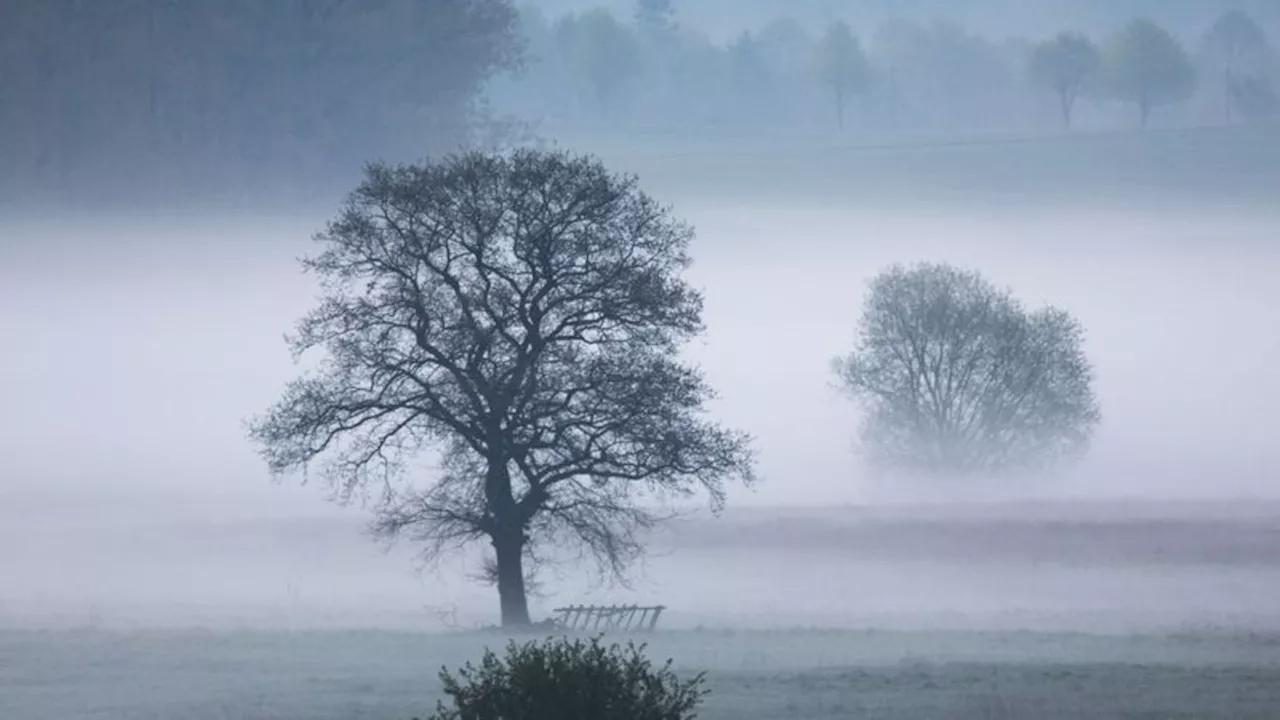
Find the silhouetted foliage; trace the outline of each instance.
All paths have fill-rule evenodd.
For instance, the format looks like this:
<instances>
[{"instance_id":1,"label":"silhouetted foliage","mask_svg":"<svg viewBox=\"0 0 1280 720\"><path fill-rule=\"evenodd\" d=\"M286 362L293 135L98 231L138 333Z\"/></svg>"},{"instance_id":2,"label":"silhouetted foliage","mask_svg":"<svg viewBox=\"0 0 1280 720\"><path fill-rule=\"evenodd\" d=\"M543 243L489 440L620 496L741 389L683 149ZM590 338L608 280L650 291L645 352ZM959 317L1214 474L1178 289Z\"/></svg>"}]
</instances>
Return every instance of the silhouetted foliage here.
<instances>
[{"instance_id":1,"label":"silhouetted foliage","mask_svg":"<svg viewBox=\"0 0 1280 720\"><path fill-rule=\"evenodd\" d=\"M552 136L749 131L763 134L825 132L842 125L850 96L858 96L858 132L871 141L1040 129L1047 121L1026 72L1059 95L1062 121L1070 123L1092 55L1083 43L1055 41L1037 50L1017 33L1067 22L1090 32L1110 31L1125 16L1157 17L1169 30L1138 20L1107 45L1097 88L1138 108L1144 125L1155 108L1187 100L1201 86L1230 118L1269 116L1279 68L1263 29L1280 21L1280 3L1263 0L1075 0L1069 10L1013 0L926 0L908 3L868 0L843 7L835 19L814 0L789 1L781 18L777 2L720 2L721 14L746 33L722 40L684 18L674 0L628 0L585 10L579 5L524 2L518 14L509 0L113 0L44 0L0 5L0 193L82 199L124 194L156 203L160 191L251 201L310 200L348 188L366 159L448 151L461 146L508 147L539 132ZM1206 70L1199 83L1178 37L1205 37L1196 67ZM1090 119L1116 125L1127 112L1098 104ZM827 35L812 36L805 27L821 20L829 25ZM705 0L696 13L706 22L715 0ZM814 56L822 56L821 83L814 81Z\"/></svg>"},{"instance_id":2,"label":"silhouetted foliage","mask_svg":"<svg viewBox=\"0 0 1280 720\"><path fill-rule=\"evenodd\" d=\"M1101 53L1095 44L1086 36L1080 33L1065 32L1036 46L1030 62L1030 70L1033 81L1058 94L1064 127L1071 127L1073 109L1077 100L1088 83L1094 80L1102 65Z\"/></svg>"},{"instance_id":3,"label":"silhouetted foliage","mask_svg":"<svg viewBox=\"0 0 1280 720\"><path fill-rule=\"evenodd\" d=\"M1116 98L1135 104L1139 111L1141 125L1146 128L1151 111L1156 107L1184 101L1192 95L1196 86L1195 69L1188 54L1180 42L1167 31L1151 21L1139 19L1131 22L1112 39L1107 60L1108 86Z\"/></svg>"},{"instance_id":4,"label":"silhouetted foliage","mask_svg":"<svg viewBox=\"0 0 1280 720\"><path fill-rule=\"evenodd\" d=\"M835 104L838 128L843 129L845 122L845 106L849 97L866 91L871 81L871 68L859 42L847 23L837 21L830 24L816 48L815 61L816 72L820 81L831 94Z\"/></svg>"},{"instance_id":5,"label":"silhouetted foliage","mask_svg":"<svg viewBox=\"0 0 1280 720\"><path fill-rule=\"evenodd\" d=\"M862 315L855 350L836 364L841 380L866 411L860 440L868 459L879 468L933 475L970 475L1042 468L1082 455L1100 415L1092 388L1092 369L1081 348L1083 330L1066 312L1049 307L1029 312L1006 291L1000 291L976 273L938 264L922 264L912 267L894 266L873 279Z\"/></svg>"},{"instance_id":6,"label":"silhouetted foliage","mask_svg":"<svg viewBox=\"0 0 1280 720\"><path fill-rule=\"evenodd\" d=\"M1205 50L1210 60L1220 64L1224 78L1224 111L1228 122L1232 121L1235 110L1248 119L1269 116L1275 107L1275 94L1267 73L1274 54L1265 31L1246 13L1235 8L1220 16L1206 34L1204 41Z\"/></svg>"},{"instance_id":7,"label":"silhouetted foliage","mask_svg":"<svg viewBox=\"0 0 1280 720\"><path fill-rule=\"evenodd\" d=\"M707 691L703 673L684 680L671 669L671 660L656 668L645 654L645 646L603 646L599 638L589 640L549 639L542 642L510 643L504 658L487 649L478 667L469 662L454 674L443 668L440 675L448 702L440 702L430 720L644 720L692 720Z\"/></svg>"},{"instance_id":8,"label":"silhouetted foliage","mask_svg":"<svg viewBox=\"0 0 1280 720\"><path fill-rule=\"evenodd\" d=\"M538 47L527 87L503 82L494 90L498 107L544 122L543 130L556 134L694 133L747 130L769 134L836 130L854 95L858 97L858 133L871 141L994 132L1024 132L1045 126L1038 96L1046 88L1058 95L1060 121L1074 120L1081 97L1139 102L1139 90L1119 92L1107 82L1112 46L1102 53L1080 32L1064 32L1041 47L1017 33L1065 22L1090 32L1111 31L1135 13L1152 13L1182 37L1204 34L1215 1L1224 9L1229 0L1196 0L1200 6L1168 2L1072 3L1072 12L1009 1L992 10L991 0L927 4L869 0L842 7L836 16L803 0L785 5L790 16L774 16L779 6L748 2L721 5L725 24L714 25L708 0L697 7L702 28L676 13L681 4L665 0L634 0L630 15L616 11L608 30L595 36L618 40L595 43L591 62L581 62L581 49L570 33L543 45L543 26L578 22L581 10L547 20L554 6L529 4L524 12ZM1089 119L1113 125L1127 122L1127 110L1097 102ZM1147 111L1189 96L1197 86L1169 100L1167 85L1153 84ZM1252 79L1274 81L1274 67L1249 74ZM727 27L742 30L720 40L710 34ZM602 103L593 88L603 88L613 99ZM604 80L616 72L619 83ZM589 81L588 67L600 82ZM815 83L815 58L821 74ZM1255 1L1254 15L1264 12Z\"/></svg>"},{"instance_id":9,"label":"silhouetted foliage","mask_svg":"<svg viewBox=\"0 0 1280 720\"><path fill-rule=\"evenodd\" d=\"M1266 33L1249 14L1234 8L1220 16L1214 23L1206 34L1205 40L1206 50L1235 70L1256 70L1269 51L1269 43Z\"/></svg>"},{"instance_id":10,"label":"silhouetted foliage","mask_svg":"<svg viewBox=\"0 0 1280 720\"><path fill-rule=\"evenodd\" d=\"M504 626L529 623L524 580L524 556L539 542L584 549L616 578L641 549L637 534L661 517L642 501L707 491L715 508L722 505L726 480L754 478L748 438L708 421L702 411L712 392L698 371L677 361L678 348L702 331L702 297L682 279L693 232L637 187L635 178L612 174L593 158L520 149L507 154L468 153L418 165L372 167L339 216L317 238L324 250L303 263L324 282L325 296L289 341L295 353L322 352L321 364L289 385L282 399L251 429L274 473L305 468L318 460L341 500L369 490L379 492L379 532L419 540L430 557L483 538L493 546ZM405 476L405 464L427 448L438 451L443 461L435 479L423 487Z\"/></svg>"}]
</instances>

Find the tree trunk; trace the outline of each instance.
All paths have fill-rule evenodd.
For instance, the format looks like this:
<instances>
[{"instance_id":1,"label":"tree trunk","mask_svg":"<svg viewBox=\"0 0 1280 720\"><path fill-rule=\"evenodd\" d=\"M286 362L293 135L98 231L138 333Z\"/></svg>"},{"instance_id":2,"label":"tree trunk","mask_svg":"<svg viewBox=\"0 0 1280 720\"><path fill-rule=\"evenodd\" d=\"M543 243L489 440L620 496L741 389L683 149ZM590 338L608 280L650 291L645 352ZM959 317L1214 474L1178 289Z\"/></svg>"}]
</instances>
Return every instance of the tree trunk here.
<instances>
[{"instance_id":1,"label":"tree trunk","mask_svg":"<svg viewBox=\"0 0 1280 720\"><path fill-rule=\"evenodd\" d=\"M1140 119L1140 126L1144 129L1148 127L1151 108L1150 104L1144 100L1139 103Z\"/></svg>"},{"instance_id":2,"label":"tree trunk","mask_svg":"<svg viewBox=\"0 0 1280 720\"><path fill-rule=\"evenodd\" d=\"M526 541L523 518L519 516L513 493L509 468L504 459L491 457L485 480L485 492L488 509L495 523L491 531L491 541L495 551L502 626L507 628L528 626L530 622L523 569L523 551Z\"/></svg>"},{"instance_id":3,"label":"tree trunk","mask_svg":"<svg viewBox=\"0 0 1280 720\"><path fill-rule=\"evenodd\" d=\"M1061 97L1061 109L1064 128L1069 130L1072 125L1072 100L1065 92Z\"/></svg>"},{"instance_id":4,"label":"tree trunk","mask_svg":"<svg viewBox=\"0 0 1280 720\"><path fill-rule=\"evenodd\" d=\"M843 131L844 127L844 108L845 102L843 90L837 87L835 94L838 130Z\"/></svg>"},{"instance_id":5,"label":"tree trunk","mask_svg":"<svg viewBox=\"0 0 1280 720\"><path fill-rule=\"evenodd\" d=\"M525 540L522 529L516 527L515 531L505 530L496 534L491 540L495 549L497 569L497 582L500 602L501 624L504 628L514 628L525 627L531 624L527 599L523 567L523 548Z\"/></svg>"}]
</instances>

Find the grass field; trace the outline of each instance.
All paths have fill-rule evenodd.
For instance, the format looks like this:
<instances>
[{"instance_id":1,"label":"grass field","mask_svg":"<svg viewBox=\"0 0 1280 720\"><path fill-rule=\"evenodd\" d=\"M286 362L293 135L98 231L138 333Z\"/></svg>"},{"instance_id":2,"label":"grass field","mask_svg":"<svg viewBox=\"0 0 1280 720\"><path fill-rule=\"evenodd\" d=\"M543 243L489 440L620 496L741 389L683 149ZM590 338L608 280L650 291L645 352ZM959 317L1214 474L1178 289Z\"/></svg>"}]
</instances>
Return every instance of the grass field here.
<instances>
[{"instance_id":1,"label":"grass field","mask_svg":"<svg viewBox=\"0 0 1280 720\"><path fill-rule=\"evenodd\" d=\"M614 167L637 173L645 186L669 201L687 197L828 203L849 207L914 206L917 210L954 205L995 206L1014 211L1021 206L1061 206L1084 202L1092 207L1129 208L1139 205L1181 205L1191 200L1208 208L1268 205L1280 183L1280 124L1078 133L1068 135L950 138L904 142L849 142L720 138L696 140L665 137L618 140L586 138L563 145L596 152Z\"/></svg>"},{"instance_id":2,"label":"grass field","mask_svg":"<svg viewBox=\"0 0 1280 720\"><path fill-rule=\"evenodd\" d=\"M1280 619L1274 602L1280 583L1280 508L1271 503L1115 506L1099 504L847 511L743 510L717 522L689 520L654 539L658 552L637 593L585 594L585 585L557 583L558 597L538 598L536 615L562 602L663 602L671 606L658 632L643 637L656 660L672 658L681 672L707 671L712 690L703 717L710 720L1069 718L1280 718ZM418 587L399 578L402 557L375 562L347 522L271 520L208 526L176 517L173 525L101 531L94 543L52 554L43 535L32 536L46 553L39 565L59 568L68 579L114 563L122 603L150 592L153 601L127 621L120 618L16 619L21 592L0 593L0 654L0 720L407 720L434 707L441 665L457 666L506 640L480 632L434 633L422 604L441 591L439 578ZM278 614L207 621L180 616L180 604L223 588L218 603L270 603L274 584L287 576L307 590L302 606L276 599ZM460 617L491 619L491 590L479 587L458 601ZM30 557L23 565L15 541L0 561L12 577L38 579ZM97 581L98 608L106 614L112 601L106 575ZM393 598L398 620L373 612ZM70 596L69 585L47 588L49 599Z\"/></svg>"},{"instance_id":3,"label":"grass field","mask_svg":"<svg viewBox=\"0 0 1280 720\"><path fill-rule=\"evenodd\" d=\"M731 134L668 134L586 135L549 129L543 141L561 148L598 155L611 169L637 173L644 188L664 201L796 202L854 207L906 206L914 210L976 205L1008 209L1081 203L1110 209L1149 206L1269 207L1280 182L1280 122L1249 125L1076 132L1038 135L945 136L933 138L892 139L860 137L735 136ZM361 177L360 167L335 168L322 178L247 177L223 186L197 187L162 186L141 191L128 183L91 186L66 197L23 185L0 186L0 206L11 219L40 219L73 211L93 216L123 212L196 211L215 215L232 213L328 215ZM399 157L385 160L407 163L421 158Z\"/></svg>"},{"instance_id":4,"label":"grass field","mask_svg":"<svg viewBox=\"0 0 1280 720\"><path fill-rule=\"evenodd\" d=\"M712 693L704 707L706 720L853 718L1022 718L1042 720L1052 718L1275 718L1280 710L1280 635L1093 636L1074 634L927 632L681 632L653 633L648 639L655 658L675 657L682 671L707 670ZM131 634L82 631L0 633L0 716L8 720L357 720L405 720L432 707L438 691L437 668L479 656L483 644L503 642L494 637L365 632L287 633L142 632Z\"/></svg>"}]
</instances>

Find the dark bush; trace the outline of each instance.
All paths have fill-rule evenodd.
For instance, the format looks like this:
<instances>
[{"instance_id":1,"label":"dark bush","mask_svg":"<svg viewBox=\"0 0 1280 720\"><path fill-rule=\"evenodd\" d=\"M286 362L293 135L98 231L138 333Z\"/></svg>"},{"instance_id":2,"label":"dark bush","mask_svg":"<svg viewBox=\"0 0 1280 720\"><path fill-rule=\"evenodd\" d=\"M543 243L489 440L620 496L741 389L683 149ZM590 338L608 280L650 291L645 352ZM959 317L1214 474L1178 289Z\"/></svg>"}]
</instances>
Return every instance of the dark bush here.
<instances>
[{"instance_id":1,"label":"dark bush","mask_svg":"<svg viewBox=\"0 0 1280 720\"><path fill-rule=\"evenodd\" d=\"M430 720L689 720L696 717L696 709L707 692L703 673L684 681L671 670L671 660L656 669L644 653L645 645L602 645L599 638L570 640L552 638L541 642L509 643L504 659L487 649L478 667L469 662L454 674L444 667L440 674L447 700L440 702Z\"/></svg>"}]
</instances>

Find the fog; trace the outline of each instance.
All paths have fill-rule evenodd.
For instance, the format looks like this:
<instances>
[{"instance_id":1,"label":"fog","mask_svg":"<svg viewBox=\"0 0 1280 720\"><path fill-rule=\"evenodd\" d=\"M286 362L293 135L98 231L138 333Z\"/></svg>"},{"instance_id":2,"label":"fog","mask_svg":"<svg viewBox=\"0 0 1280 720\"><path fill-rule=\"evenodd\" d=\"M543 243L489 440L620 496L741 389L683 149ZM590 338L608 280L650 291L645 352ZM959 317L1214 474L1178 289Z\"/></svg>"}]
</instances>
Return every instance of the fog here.
<instances>
[{"instance_id":1,"label":"fog","mask_svg":"<svg viewBox=\"0 0 1280 720\"><path fill-rule=\"evenodd\" d=\"M679 672L710 672L705 718L1273 717L1280 685L1280 432L1280 282L1280 4L1272 0L630 0L309 1L260 3L44 0L0 6L0 718L21 720L419 717L440 695L434 672L478 657L498 617L508 626L551 618L557 607L587 603L665 606L648 652L673 656ZM614 583L539 527L527 612L483 580L502 545L504 588L518 587L516 530L532 526L485 487L483 541L428 563L414 542L382 543L369 533L374 507L333 502L319 472L273 478L247 428L300 373L283 337L321 296L298 262L372 163L450 163L462 149L498 153L521 147L584 154L628 178L696 230L687 277L703 295L705 331L683 351L717 393L706 409L716 424L750 433L759 483L729 486L723 514L698 495L641 539L647 553ZM1001 474L911 472L981 466L954 438L991 435L940 415L908 428L920 456L886 474L856 444L863 420L920 419L919 384L902 383L909 407L882 414L841 387L832 361L853 351L868 291L887 268L924 262L974 271L1030 308L1058 307L1081 326L1089 383L1066 320L1019 320L1000 299L983 312L977 364L1004 382L969 419L1020 412L998 397L1054 358L1053 418L1037 417L1033 451L1077 446L1096 399L1102 415L1079 462ZM406 482L429 487L442 449L429 445L413 460ZM747 472L731 448L718 462Z\"/></svg>"},{"instance_id":2,"label":"fog","mask_svg":"<svg viewBox=\"0 0 1280 720\"><path fill-rule=\"evenodd\" d=\"M671 604L674 624L777 624L1105 627L1236 622L1268 623L1280 571L1272 551L1280 499L1274 474L1280 455L1271 416L1280 399L1280 336L1272 331L1280 257L1272 242L1280 224L1270 213L1064 207L1058 213L993 207L902 209L685 197L673 206L698 229L692 279L706 294L707 335L689 351L721 394L713 412L756 436L762 484L730 490L728 515L720 521L697 520L660 534L633 590L603 586L572 570L547 577L546 607L587 597L647 599ZM0 332L6 339L0 394L6 401L0 446L5 461L0 606L21 622L204 623L435 626L442 622L477 623L489 616L490 590L474 582L475 555L418 574L409 546L386 554L361 533L365 514L326 504L322 486L272 483L244 435L243 421L268 406L295 370L281 337L313 300L314 289L295 263L326 214L302 217L137 217L28 221L7 226L0 260ZM925 259L975 266L1031 304L1052 303L1077 315L1085 327L1105 417L1085 462L1058 475L952 487L879 482L863 469L853 448L857 410L833 385L829 362L849 347L866 280L889 263ZM831 537L810 536L777 514L783 506L829 518ZM1134 531L1087 550L1098 512ZM966 530L965 517L991 523L991 542ZM998 550L1026 531L1024 557Z\"/></svg>"},{"instance_id":3,"label":"fog","mask_svg":"<svg viewBox=\"0 0 1280 720\"><path fill-rule=\"evenodd\" d=\"M715 419L753 434L761 483L730 489L723 519L699 514L656 532L631 588L606 585L574 563L543 575L535 616L562 602L665 602L671 626L1030 627L1089 630L1229 624L1278 628L1273 599L1280 588L1280 452L1274 411L1280 404L1280 211L1278 4L1208 0L892 2L498 2L473 15L470 3L280 3L249 13L246 5L48 2L0 8L0 578L0 625L67 624L454 627L491 621L495 592L475 580L480 549L422 569L411 545L381 548L363 533L369 510L328 503L325 486L270 479L244 424L271 404L297 371L281 337L317 298L297 262L370 160L415 161L459 149L539 145L592 153L638 182L697 230L690 280L705 293L706 334L687 350L717 392ZM1084 461L1051 473L959 482L893 480L869 472L853 445L862 411L836 387L831 361L850 350L868 281L889 265L920 260L973 268L1032 307L1051 303L1081 321L1103 416ZM1061 54L1066 30L1078 54Z\"/></svg>"},{"instance_id":4,"label":"fog","mask_svg":"<svg viewBox=\"0 0 1280 720\"><path fill-rule=\"evenodd\" d=\"M1280 456L1268 418L1280 399L1280 337L1268 330L1280 291L1270 280L1280 268L1280 255L1270 242L1280 225L1274 218L1190 213L1097 214L1083 209L1050 214L924 215L753 204L750 209L684 203L676 206L699 230L692 279L706 294L708 334L690 350L722 396L715 410L759 437L765 481L756 491L733 490L733 504L824 505L865 501L880 491L859 473L850 442L857 422L852 404L833 388L829 361L849 348L867 280L890 263L932 259L980 268L1032 305L1050 303L1071 310L1085 325L1106 416L1087 464L1067 477L1007 490L1062 497L1280 497L1269 469ZM116 220L69 228L50 222L10 230L4 253L3 332L17 351L5 357L4 393L9 405L1 447L12 474L8 489L44 492L155 490L211 494L264 493L265 472L244 436L243 421L266 407L295 370L282 338L313 300L313 289L295 259L312 249L308 236L325 218L309 222L236 219L177 221ZM288 493L289 502L316 492Z\"/></svg>"}]
</instances>

